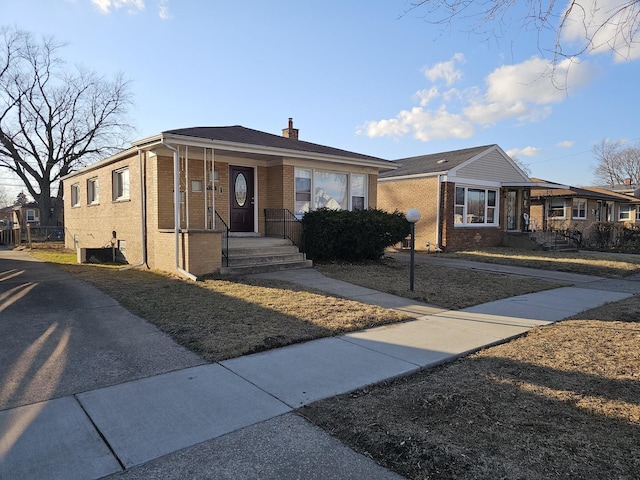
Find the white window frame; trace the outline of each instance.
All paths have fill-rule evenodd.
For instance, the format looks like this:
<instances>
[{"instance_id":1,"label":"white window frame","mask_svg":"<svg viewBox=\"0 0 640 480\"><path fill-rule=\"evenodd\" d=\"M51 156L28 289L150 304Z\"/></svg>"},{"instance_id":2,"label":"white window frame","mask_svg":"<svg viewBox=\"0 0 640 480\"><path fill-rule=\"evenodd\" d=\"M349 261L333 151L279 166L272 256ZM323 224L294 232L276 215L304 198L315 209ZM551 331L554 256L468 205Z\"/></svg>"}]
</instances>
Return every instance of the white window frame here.
<instances>
[{"instance_id":1,"label":"white window frame","mask_svg":"<svg viewBox=\"0 0 640 480\"><path fill-rule=\"evenodd\" d=\"M26 212L26 221L29 222L37 222L38 220L38 218L37 213L35 209L27 209Z\"/></svg>"},{"instance_id":2,"label":"white window frame","mask_svg":"<svg viewBox=\"0 0 640 480\"><path fill-rule=\"evenodd\" d=\"M71 193L71 206L74 207L79 207L80 205L80 185L79 183L75 183L71 185L70 195Z\"/></svg>"},{"instance_id":3,"label":"white window frame","mask_svg":"<svg viewBox=\"0 0 640 480\"><path fill-rule=\"evenodd\" d=\"M92 205L99 204L99 191L98 178L94 177L87 180L87 204Z\"/></svg>"},{"instance_id":4,"label":"white window frame","mask_svg":"<svg viewBox=\"0 0 640 480\"><path fill-rule=\"evenodd\" d=\"M546 216L547 214L547 219L552 220L562 220L566 219L566 209L567 211L566 199L561 197L552 197L548 199L547 209ZM562 203L563 216L551 216L550 214L552 210L559 210L560 206L554 206L554 201L558 204Z\"/></svg>"},{"instance_id":5,"label":"white window frame","mask_svg":"<svg viewBox=\"0 0 640 480\"><path fill-rule=\"evenodd\" d=\"M632 217L631 214L632 210L632 206L630 205L620 205L618 211L618 220L621 221L631 221ZM624 211L626 215L623 218L623 213Z\"/></svg>"},{"instance_id":6,"label":"white window frame","mask_svg":"<svg viewBox=\"0 0 640 480\"><path fill-rule=\"evenodd\" d=\"M316 201L314 193L316 188L316 173L325 173L339 175L345 175L347 179L347 189L346 193L347 197L347 210L353 210L353 205L352 186L354 181L353 176L363 176L364 202L364 209L368 209L368 204L369 190L368 192L369 177L367 173L348 172L335 170L322 169L299 167L294 168L294 206L300 202L307 203L306 208L296 208L294 214L299 217L303 216L307 211L311 211L317 209ZM306 179L310 177L310 189L308 193L306 190L302 192L297 191L296 178ZM308 199L298 197L299 194L304 195L309 195ZM298 175L304 171L305 175ZM361 194L356 197L360 198Z\"/></svg>"},{"instance_id":7,"label":"white window frame","mask_svg":"<svg viewBox=\"0 0 640 480\"><path fill-rule=\"evenodd\" d=\"M635 207L635 211L636 213L635 218L636 222L640 222L640 205L636 205Z\"/></svg>"},{"instance_id":8,"label":"white window frame","mask_svg":"<svg viewBox=\"0 0 640 480\"><path fill-rule=\"evenodd\" d=\"M349 177L349 210L354 211L354 198L362 198L362 209L368 209L368 178L367 174L351 173ZM362 181L363 189L362 195L355 195L353 191L354 177L362 177Z\"/></svg>"},{"instance_id":9,"label":"white window frame","mask_svg":"<svg viewBox=\"0 0 640 480\"><path fill-rule=\"evenodd\" d=\"M495 188L473 185L455 185L454 196L454 227L469 227L474 228L495 227L499 225L500 211L500 188ZM468 200L469 190L476 191L476 190L484 192L485 200L484 209L483 222L471 222L468 210L469 203ZM495 199L495 205L489 205L489 192L493 192ZM458 189L463 189L463 203L458 203ZM493 208L493 222L488 222L489 212Z\"/></svg>"},{"instance_id":10,"label":"white window frame","mask_svg":"<svg viewBox=\"0 0 640 480\"><path fill-rule=\"evenodd\" d=\"M572 203L572 219L581 219L583 220L587 218L587 200L579 198L573 198ZM577 209L578 216L575 214ZM582 203L582 208L579 207ZM576 204L578 205L576 208Z\"/></svg>"},{"instance_id":11,"label":"white window frame","mask_svg":"<svg viewBox=\"0 0 640 480\"><path fill-rule=\"evenodd\" d=\"M201 193L203 190L203 181L199 179L195 179L191 180L191 191L197 193Z\"/></svg>"},{"instance_id":12,"label":"white window frame","mask_svg":"<svg viewBox=\"0 0 640 480\"><path fill-rule=\"evenodd\" d=\"M130 186L129 167L125 167L112 171L112 191L113 201L126 201L130 199Z\"/></svg>"}]
</instances>

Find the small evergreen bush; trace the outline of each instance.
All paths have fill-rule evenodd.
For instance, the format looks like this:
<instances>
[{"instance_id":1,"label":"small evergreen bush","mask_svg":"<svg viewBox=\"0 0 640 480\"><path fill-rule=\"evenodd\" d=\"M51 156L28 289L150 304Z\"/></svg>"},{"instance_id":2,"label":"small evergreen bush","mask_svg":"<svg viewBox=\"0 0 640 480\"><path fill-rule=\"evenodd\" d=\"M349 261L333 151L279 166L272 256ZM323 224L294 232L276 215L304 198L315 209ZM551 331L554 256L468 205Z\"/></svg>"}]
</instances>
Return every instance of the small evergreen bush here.
<instances>
[{"instance_id":1,"label":"small evergreen bush","mask_svg":"<svg viewBox=\"0 0 640 480\"><path fill-rule=\"evenodd\" d=\"M317 261L344 260L349 261L378 260L383 256L385 248L400 242L410 234L410 226L403 213L397 211L390 213L377 209L348 211L340 210L319 209L305 214L302 220L304 229L306 254L310 258Z\"/></svg>"}]
</instances>

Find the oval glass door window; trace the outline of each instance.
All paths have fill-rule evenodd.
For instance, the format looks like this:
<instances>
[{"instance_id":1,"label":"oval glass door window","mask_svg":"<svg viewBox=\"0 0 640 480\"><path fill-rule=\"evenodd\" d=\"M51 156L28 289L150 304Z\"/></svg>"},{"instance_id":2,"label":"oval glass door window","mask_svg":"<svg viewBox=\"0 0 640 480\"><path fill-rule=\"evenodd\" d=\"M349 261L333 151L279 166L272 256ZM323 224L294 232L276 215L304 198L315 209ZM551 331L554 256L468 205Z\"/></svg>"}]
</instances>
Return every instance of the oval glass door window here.
<instances>
[{"instance_id":1,"label":"oval glass door window","mask_svg":"<svg viewBox=\"0 0 640 480\"><path fill-rule=\"evenodd\" d=\"M238 205L242 207L246 204L247 196L247 182L245 177L243 173L238 173L237 177L236 177L234 190L235 192L235 198Z\"/></svg>"}]
</instances>

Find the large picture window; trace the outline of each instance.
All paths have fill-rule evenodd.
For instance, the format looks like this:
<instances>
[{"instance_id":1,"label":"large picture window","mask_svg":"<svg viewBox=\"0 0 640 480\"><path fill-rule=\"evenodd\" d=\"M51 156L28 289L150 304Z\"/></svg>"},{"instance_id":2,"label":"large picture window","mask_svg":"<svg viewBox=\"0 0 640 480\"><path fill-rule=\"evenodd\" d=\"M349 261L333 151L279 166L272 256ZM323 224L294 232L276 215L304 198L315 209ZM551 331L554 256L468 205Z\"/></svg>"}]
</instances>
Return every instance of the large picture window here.
<instances>
[{"instance_id":1,"label":"large picture window","mask_svg":"<svg viewBox=\"0 0 640 480\"><path fill-rule=\"evenodd\" d=\"M129 198L129 168L122 168L124 169L115 170L112 177L113 189L113 201L128 200Z\"/></svg>"},{"instance_id":2,"label":"large picture window","mask_svg":"<svg viewBox=\"0 0 640 480\"><path fill-rule=\"evenodd\" d=\"M295 169L295 215L302 215L308 211L323 208L338 210L345 209L353 210L367 208L367 188L368 176L364 174L353 174L312 169Z\"/></svg>"},{"instance_id":3,"label":"large picture window","mask_svg":"<svg viewBox=\"0 0 640 480\"><path fill-rule=\"evenodd\" d=\"M296 169L295 176L295 214L303 214L309 212L311 203L311 170Z\"/></svg>"},{"instance_id":4,"label":"large picture window","mask_svg":"<svg viewBox=\"0 0 640 480\"><path fill-rule=\"evenodd\" d=\"M351 174L351 210L362 210L366 208L365 200L366 196L366 176L359 174Z\"/></svg>"},{"instance_id":5,"label":"large picture window","mask_svg":"<svg viewBox=\"0 0 640 480\"><path fill-rule=\"evenodd\" d=\"M455 202L454 221L456 225L471 225L475 224L482 225L498 225L498 195L497 190L476 188L472 187L456 187L455 194Z\"/></svg>"}]
</instances>

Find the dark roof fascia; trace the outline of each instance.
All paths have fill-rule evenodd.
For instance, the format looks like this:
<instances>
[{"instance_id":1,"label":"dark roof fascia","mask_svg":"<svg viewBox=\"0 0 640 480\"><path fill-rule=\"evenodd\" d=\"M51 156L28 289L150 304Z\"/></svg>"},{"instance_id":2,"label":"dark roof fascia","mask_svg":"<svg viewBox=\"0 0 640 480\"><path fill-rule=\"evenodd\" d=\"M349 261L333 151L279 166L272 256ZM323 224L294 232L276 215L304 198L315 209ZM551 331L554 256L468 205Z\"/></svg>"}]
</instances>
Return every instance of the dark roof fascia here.
<instances>
[{"instance_id":1,"label":"dark roof fascia","mask_svg":"<svg viewBox=\"0 0 640 480\"><path fill-rule=\"evenodd\" d=\"M532 198L559 197L570 197L587 198L601 200L616 201L626 203L635 203L633 198L624 198L574 187L567 189L563 189L553 188L549 189L541 188L532 189L531 194ZM534 190L541 190L541 192L537 192Z\"/></svg>"}]
</instances>

